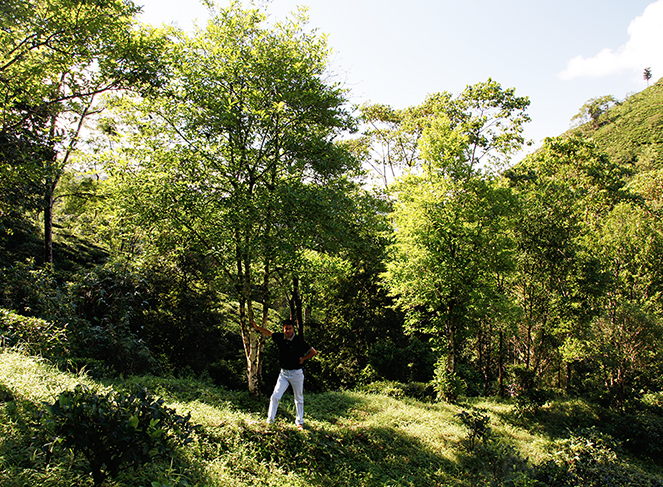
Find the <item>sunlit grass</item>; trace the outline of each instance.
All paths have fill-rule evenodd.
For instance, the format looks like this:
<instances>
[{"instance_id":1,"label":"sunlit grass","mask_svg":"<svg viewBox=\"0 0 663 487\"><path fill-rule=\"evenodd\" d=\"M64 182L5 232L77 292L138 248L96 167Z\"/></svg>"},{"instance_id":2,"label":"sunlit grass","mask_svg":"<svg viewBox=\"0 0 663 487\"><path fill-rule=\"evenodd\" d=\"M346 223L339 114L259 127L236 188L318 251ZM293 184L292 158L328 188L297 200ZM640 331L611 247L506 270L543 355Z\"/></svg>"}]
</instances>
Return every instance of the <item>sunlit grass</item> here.
<instances>
[{"instance_id":1,"label":"sunlit grass","mask_svg":"<svg viewBox=\"0 0 663 487\"><path fill-rule=\"evenodd\" d=\"M6 387L27 400L35 402L53 401L62 390L73 389L75 385L80 383L92 386L93 382L83 375L76 375L59 371L47 363L37 358L28 356L18 352L0 349L0 372L2 376L2 382Z\"/></svg>"}]
</instances>

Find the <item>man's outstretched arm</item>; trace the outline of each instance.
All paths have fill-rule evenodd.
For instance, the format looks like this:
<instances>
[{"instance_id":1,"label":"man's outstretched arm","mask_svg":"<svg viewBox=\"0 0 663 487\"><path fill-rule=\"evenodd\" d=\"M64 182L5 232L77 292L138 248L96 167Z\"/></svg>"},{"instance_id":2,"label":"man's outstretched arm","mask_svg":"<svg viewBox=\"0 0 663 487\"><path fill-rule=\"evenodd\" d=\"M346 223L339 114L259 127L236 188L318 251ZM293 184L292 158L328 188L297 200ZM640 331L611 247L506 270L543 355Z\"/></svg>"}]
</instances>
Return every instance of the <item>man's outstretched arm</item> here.
<instances>
[{"instance_id":1,"label":"man's outstretched arm","mask_svg":"<svg viewBox=\"0 0 663 487\"><path fill-rule=\"evenodd\" d=\"M257 325L255 321L251 321L251 324L253 327L255 329L259 332L265 336L271 336L273 332L267 329L261 327Z\"/></svg>"}]
</instances>

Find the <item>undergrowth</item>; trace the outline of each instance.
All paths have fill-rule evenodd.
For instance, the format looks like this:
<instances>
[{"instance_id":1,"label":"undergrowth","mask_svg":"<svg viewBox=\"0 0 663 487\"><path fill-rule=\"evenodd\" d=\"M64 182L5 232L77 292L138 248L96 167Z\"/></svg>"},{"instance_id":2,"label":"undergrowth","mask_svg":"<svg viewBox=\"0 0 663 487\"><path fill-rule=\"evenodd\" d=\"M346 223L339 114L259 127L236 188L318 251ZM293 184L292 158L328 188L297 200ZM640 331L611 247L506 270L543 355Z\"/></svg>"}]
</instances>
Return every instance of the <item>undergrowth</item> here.
<instances>
[{"instance_id":1,"label":"undergrowth","mask_svg":"<svg viewBox=\"0 0 663 487\"><path fill-rule=\"evenodd\" d=\"M122 470L115 478L105 479L104 486L184 487L189 486L458 486L491 485L499 486L662 485L661 466L645 456L634 456L623 447L623 442L597 429L601 416L583 401L552 402L528 417L518 413L513 402L490 399L459 400L455 404L411 397L406 387L389 386L393 394L384 394L380 389L306 394L306 430L298 431L294 425L294 408L291 395L284 396L275 425L265 423L268 398L252 398L248 393L224 390L204 381L143 376L102 383L84 376L61 372L44 362L15 351L0 352L0 486L47 485L51 486L94 485L88 464L70 448L50 450L44 446L53 441L43 417L45 404L52 404L63 391L74 391L79 383L101 394L114 393L125 394L140 387L163 399L164 404L196 425L188 444L174 445L168 455L157 457L137 469Z\"/></svg>"}]
</instances>

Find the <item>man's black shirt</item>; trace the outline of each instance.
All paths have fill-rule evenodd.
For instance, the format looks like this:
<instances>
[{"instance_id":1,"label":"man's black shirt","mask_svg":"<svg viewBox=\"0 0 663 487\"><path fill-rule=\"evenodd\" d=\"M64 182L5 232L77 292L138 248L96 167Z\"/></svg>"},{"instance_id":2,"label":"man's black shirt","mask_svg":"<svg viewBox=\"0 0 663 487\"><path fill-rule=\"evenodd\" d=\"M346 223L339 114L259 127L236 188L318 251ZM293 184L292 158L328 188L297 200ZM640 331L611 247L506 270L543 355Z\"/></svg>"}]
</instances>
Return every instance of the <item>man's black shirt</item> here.
<instances>
[{"instance_id":1,"label":"man's black shirt","mask_svg":"<svg viewBox=\"0 0 663 487\"><path fill-rule=\"evenodd\" d=\"M279 360L281 368L288 370L300 369L304 366L299 362L300 358L307 354L312 347L299 335L295 334L291 340L287 340L283 333L274 333L270 336L279 349Z\"/></svg>"}]
</instances>

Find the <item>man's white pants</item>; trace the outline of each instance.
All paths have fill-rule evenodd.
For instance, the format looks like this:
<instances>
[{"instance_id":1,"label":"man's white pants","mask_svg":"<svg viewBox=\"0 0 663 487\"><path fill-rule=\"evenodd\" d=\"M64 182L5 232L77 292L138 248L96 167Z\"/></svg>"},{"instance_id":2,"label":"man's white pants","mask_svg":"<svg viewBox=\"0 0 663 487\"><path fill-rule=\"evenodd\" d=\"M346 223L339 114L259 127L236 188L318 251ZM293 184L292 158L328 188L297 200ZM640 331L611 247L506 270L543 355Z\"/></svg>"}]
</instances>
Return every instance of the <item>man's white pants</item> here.
<instances>
[{"instance_id":1,"label":"man's white pants","mask_svg":"<svg viewBox=\"0 0 663 487\"><path fill-rule=\"evenodd\" d=\"M289 386L291 385L293 389L296 414L295 424L299 425L303 425L304 407L303 384L304 386L304 374L302 369L288 370L282 368L270 399L268 414L268 422L273 422L275 418L281 398Z\"/></svg>"}]
</instances>

